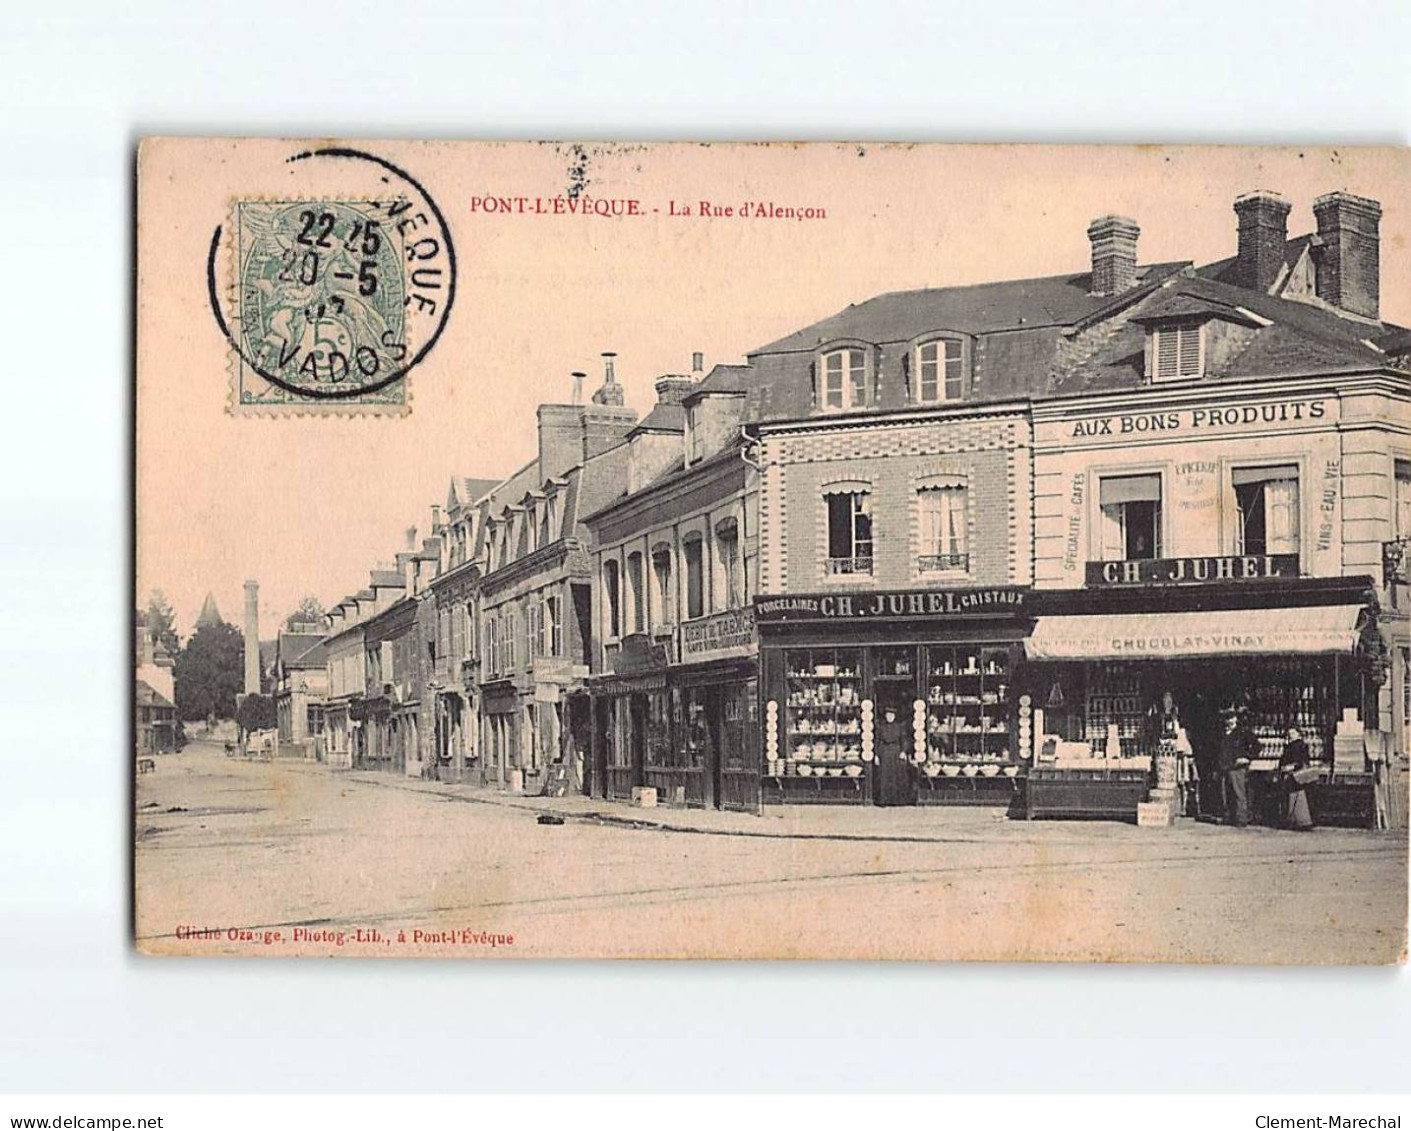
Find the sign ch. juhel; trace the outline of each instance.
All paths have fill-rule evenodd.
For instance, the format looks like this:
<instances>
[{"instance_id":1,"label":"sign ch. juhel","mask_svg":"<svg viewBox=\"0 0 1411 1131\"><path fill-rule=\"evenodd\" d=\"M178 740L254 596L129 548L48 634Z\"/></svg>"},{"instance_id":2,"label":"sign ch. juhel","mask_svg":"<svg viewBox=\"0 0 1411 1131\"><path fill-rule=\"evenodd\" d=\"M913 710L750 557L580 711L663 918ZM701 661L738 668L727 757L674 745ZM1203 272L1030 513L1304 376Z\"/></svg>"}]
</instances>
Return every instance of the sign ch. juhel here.
<instances>
[{"instance_id":1,"label":"sign ch. juhel","mask_svg":"<svg viewBox=\"0 0 1411 1131\"><path fill-rule=\"evenodd\" d=\"M1089 586L1160 585L1267 580L1273 578L1297 578L1300 573L1299 554L1275 554L1271 555L1243 555L1090 562L1086 566L1086 582Z\"/></svg>"}]
</instances>

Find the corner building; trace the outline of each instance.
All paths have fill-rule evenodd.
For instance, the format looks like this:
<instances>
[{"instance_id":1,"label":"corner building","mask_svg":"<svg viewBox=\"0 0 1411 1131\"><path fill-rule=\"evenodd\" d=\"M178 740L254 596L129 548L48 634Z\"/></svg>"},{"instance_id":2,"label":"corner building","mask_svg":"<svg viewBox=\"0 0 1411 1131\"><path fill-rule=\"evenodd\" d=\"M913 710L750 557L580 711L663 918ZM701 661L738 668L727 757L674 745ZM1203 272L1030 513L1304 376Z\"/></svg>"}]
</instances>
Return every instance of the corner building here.
<instances>
[{"instance_id":1,"label":"corner building","mask_svg":"<svg viewBox=\"0 0 1411 1131\"><path fill-rule=\"evenodd\" d=\"M1408 333L1379 319L1379 204L1338 192L1313 202L1318 232L1289 239L1286 201L1259 191L1236 200L1236 255L1213 264L1137 262L1138 224L1109 215L1089 226L1090 270L1075 275L880 295L752 353L749 425L761 468L759 633L765 802L1010 802L1027 815L1135 816L1138 803L1159 797L1190 813L1215 812L1213 750L1220 711L1237 707L1261 739L1254 791L1268 785L1290 725L1302 729L1326 773L1314 791L1322 821L1373 824L1390 763L1404 760L1408 692L1404 566L1408 516ZM1169 691L1192 744L1172 782L1151 721ZM904 724L903 752L880 757L878 721L890 705Z\"/></svg>"}]
</instances>

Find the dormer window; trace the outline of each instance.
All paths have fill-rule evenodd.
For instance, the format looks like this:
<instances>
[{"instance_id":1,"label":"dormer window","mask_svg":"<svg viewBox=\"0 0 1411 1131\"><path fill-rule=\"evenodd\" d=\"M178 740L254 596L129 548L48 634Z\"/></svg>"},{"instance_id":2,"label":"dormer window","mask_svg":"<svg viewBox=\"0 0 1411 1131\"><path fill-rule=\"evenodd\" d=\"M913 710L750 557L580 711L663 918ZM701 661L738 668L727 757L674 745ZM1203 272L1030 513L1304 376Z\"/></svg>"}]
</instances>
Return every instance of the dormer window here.
<instances>
[{"instance_id":1,"label":"dormer window","mask_svg":"<svg viewBox=\"0 0 1411 1131\"><path fill-rule=\"evenodd\" d=\"M961 340L952 338L927 341L916 348L916 378L914 398L917 403L934 403L961 399L963 391L963 354Z\"/></svg>"},{"instance_id":2,"label":"dormer window","mask_svg":"<svg viewBox=\"0 0 1411 1131\"><path fill-rule=\"evenodd\" d=\"M868 403L868 374L867 353L863 348L848 347L825 352L822 357L821 401L824 408L834 410L865 407Z\"/></svg>"},{"instance_id":3,"label":"dormer window","mask_svg":"<svg viewBox=\"0 0 1411 1131\"><path fill-rule=\"evenodd\" d=\"M1171 381L1201 376L1204 371L1204 346L1205 330L1204 323L1162 324L1149 331L1148 374L1154 382Z\"/></svg>"}]
</instances>

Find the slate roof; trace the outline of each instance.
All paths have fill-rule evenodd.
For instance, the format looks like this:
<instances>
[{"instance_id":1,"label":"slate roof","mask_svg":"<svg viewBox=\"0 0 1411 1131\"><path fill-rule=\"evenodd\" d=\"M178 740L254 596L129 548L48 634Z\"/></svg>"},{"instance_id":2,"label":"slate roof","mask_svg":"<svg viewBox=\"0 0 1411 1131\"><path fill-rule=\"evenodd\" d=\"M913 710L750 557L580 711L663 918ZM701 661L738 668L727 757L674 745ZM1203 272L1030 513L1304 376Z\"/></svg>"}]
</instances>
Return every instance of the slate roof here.
<instances>
[{"instance_id":1,"label":"slate roof","mask_svg":"<svg viewBox=\"0 0 1411 1131\"><path fill-rule=\"evenodd\" d=\"M1232 256L1198 268L1196 272L1199 276L1221 282L1236 285L1235 271L1236 257ZM1313 235L1309 234L1286 240L1282 262L1286 272L1293 269L1313 240Z\"/></svg>"},{"instance_id":2,"label":"slate roof","mask_svg":"<svg viewBox=\"0 0 1411 1131\"><path fill-rule=\"evenodd\" d=\"M141 706L148 706L174 709L174 705L146 682L140 679L136 679L136 705Z\"/></svg>"},{"instance_id":3,"label":"slate roof","mask_svg":"<svg viewBox=\"0 0 1411 1131\"><path fill-rule=\"evenodd\" d=\"M834 315L750 352L750 356L770 353L810 351L825 341L852 338L874 343L908 341L929 331L948 330L975 335L1022 328L1071 325L1113 303L1113 297L1091 295L1091 272L1028 279L885 293L848 307ZM1164 263L1138 268L1138 285L1154 282L1183 268L1187 263Z\"/></svg>"},{"instance_id":4,"label":"slate roof","mask_svg":"<svg viewBox=\"0 0 1411 1131\"><path fill-rule=\"evenodd\" d=\"M323 666L325 653L323 646L325 637L321 629L318 633L281 631L277 639L278 662L283 666L307 668Z\"/></svg>"},{"instance_id":5,"label":"slate roof","mask_svg":"<svg viewBox=\"0 0 1411 1131\"><path fill-rule=\"evenodd\" d=\"M1137 306L1126 323L1111 333L1083 363L1056 377L1042 392L1054 395L1130 386L1140 379L1144 368L1144 319L1171 316L1172 311L1228 312L1248 326L1249 322L1237 310L1247 311L1270 323L1254 329L1247 344L1203 379L1210 382L1251 377L1325 373L1386 367L1388 356L1367 343L1379 331L1375 326L1342 316L1325 307L1215 281L1199 274L1172 280Z\"/></svg>"},{"instance_id":6,"label":"slate roof","mask_svg":"<svg viewBox=\"0 0 1411 1131\"><path fill-rule=\"evenodd\" d=\"M685 424L685 409L681 404L665 403L657 403L633 428L633 433L648 431L680 434L684 432Z\"/></svg>"},{"instance_id":7,"label":"slate roof","mask_svg":"<svg viewBox=\"0 0 1411 1131\"><path fill-rule=\"evenodd\" d=\"M458 504L463 507L476 503L496 488L502 480L495 479L455 476L452 480L452 487Z\"/></svg>"},{"instance_id":8,"label":"slate roof","mask_svg":"<svg viewBox=\"0 0 1411 1131\"><path fill-rule=\"evenodd\" d=\"M752 379L753 371L750 365L730 365L718 364L682 399L687 403L692 402L706 395L717 394L741 394L747 392Z\"/></svg>"}]
</instances>

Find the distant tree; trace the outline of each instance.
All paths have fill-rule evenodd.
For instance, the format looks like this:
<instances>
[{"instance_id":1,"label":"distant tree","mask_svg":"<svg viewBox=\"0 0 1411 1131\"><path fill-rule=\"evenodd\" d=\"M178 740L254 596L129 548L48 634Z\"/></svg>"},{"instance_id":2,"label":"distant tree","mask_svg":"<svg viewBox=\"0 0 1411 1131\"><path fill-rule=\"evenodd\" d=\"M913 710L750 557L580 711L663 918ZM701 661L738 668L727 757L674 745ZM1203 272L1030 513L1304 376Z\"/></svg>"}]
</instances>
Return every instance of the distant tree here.
<instances>
[{"instance_id":1,"label":"distant tree","mask_svg":"<svg viewBox=\"0 0 1411 1131\"><path fill-rule=\"evenodd\" d=\"M277 715L275 702L272 697L262 694L250 694L242 698L237 709L236 716L237 725L245 732L273 729L277 724Z\"/></svg>"},{"instance_id":2,"label":"distant tree","mask_svg":"<svg viewBox=\"0 0 1411 1131\"><path fill-rule=\"evenodd\" d=\"M147 629L171 656L175 656L179 649L179 641L175 626L175 614L168 600L160 589L155 589L150 592L145 612Z\"/></svg>"},{"instance_id":3,"label":"distant tree","mask_svg":"<svg viewBox=\"0 0 1411 1131\"><path fill-rule=\"evenodd\" d=\"M236 697L243 689L244 642L241 633L227 622L199 626L176 657L173 675L178 718L195 721L211 718L230 719L235 717Z\"/></svg>"},{"instance_id":4,"label":"distant tree","mask_svg":"<svg viewBox=\"0 0 1411 1131\"><path fill-rule=\"evenodd\" d=\"M303 598L294 612L290 614L285 623L286 630L293 630L296 625L312 623L321 627L326 612L317 597L310 595Z\"/></svg>"}]
</instances>

